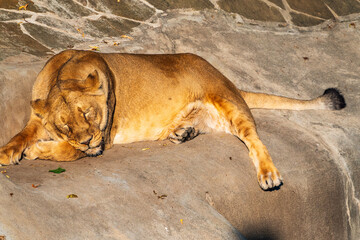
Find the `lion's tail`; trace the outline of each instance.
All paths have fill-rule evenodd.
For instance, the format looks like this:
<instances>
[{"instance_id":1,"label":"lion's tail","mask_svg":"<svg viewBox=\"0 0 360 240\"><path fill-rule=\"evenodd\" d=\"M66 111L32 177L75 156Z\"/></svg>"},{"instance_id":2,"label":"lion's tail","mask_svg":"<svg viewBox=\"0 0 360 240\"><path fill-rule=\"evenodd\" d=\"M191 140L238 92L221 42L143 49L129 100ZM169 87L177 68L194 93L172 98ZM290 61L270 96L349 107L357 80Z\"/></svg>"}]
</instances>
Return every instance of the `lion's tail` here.
<instances>
[{"instance_id":1,"label":"lion's tail","mask_svg":"<svg viewBox=\"0 0 360 240\"><path fill-rule=\"evenodd\" d=\"M309 100L302 100L261 93L256 93L239 90L241 95L249 107L251 109L255 108L268 109L277 109L300 110L318 109L331 110L339 110L346 107L345 100L340 91L334 88L329 88L324 91L323 95L313 99Z\"/></svg>"}]
</instances>

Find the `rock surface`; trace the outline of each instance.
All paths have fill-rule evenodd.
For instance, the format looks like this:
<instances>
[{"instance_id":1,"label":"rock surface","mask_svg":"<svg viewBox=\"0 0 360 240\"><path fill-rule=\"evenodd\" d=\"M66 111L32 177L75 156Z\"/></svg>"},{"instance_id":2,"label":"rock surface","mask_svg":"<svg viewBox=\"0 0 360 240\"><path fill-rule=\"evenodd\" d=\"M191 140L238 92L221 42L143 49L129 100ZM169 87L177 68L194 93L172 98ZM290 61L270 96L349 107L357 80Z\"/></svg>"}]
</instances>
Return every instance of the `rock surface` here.
<instances>
[{"instance_id":1,"label":"rock surface","mask_svg":"<svg viewBox=\"0 0 360 240\"><path fill-rule=\"evenodd\" d=\"M348 106L342 111L301 111L253 110L259 133L284 178L284 184L278 191L264 192L258 187L254 170L245 147L237 138L223 134L203 135L181 145L174 145L169 142L146 142L115 146L99 158L87 158L71 163L57 163L45 161L22 161L20 166L0 167L0 236L11 239L243 239L317 239L360 239L360 233L360 151L358 145L360 141L360 84L360 47L359 1L295 0L258 0L249 5L247 1L207 0L172 0L56 1L0 1L0 125L2 129L0 144L4 144L26 124L30 111L31 88L37 74L50 56L66 48L87 49L96 48L102 52L167 53L192 52L205 58L242 89L306 99L318 96L328 87L336 87L343 91ZM66 168L66 172L58 175L47 172L58 167ZM70 194L76 194L79 198L66 198Z\"/></svg>"}]
</instances>

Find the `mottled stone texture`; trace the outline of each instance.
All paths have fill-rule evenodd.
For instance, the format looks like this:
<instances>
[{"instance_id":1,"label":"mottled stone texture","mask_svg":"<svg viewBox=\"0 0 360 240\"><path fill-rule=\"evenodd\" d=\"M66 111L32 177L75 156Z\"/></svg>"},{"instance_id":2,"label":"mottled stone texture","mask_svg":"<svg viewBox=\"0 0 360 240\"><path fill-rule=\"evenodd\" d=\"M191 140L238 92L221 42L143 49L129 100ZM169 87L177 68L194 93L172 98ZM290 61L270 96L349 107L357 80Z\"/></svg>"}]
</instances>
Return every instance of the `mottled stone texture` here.
<instances>
[{"instance_id":1,"label":"mottled stone texture","mask_svg":"<svg viewBox=\"0 0 360 240\"><path fill-rule=\"evenodd\" d=\"M27 35L24 35L20 28L19 24L13 23L4 23L0 22L0 30L1 34L0 41L1 49L0 60L2 60L6 57L12 55L18 54L22 52L30 53L30 54L38 56L44 56L49 49L40 44L40 43Z\"/></svg>"},{"instance_id":2,"label":"mottled stone texture","mask_svg":"<svg viewBox=\"0 0 360 240\"><path fill-rule=\"evenodd\" d=\"M72 0L65 0L61 1L51 0L46 0L43 2L41 2L41 6L47 10L47 12L49 12L53 11L54 13L62 18L69 19L76 19L80 17L84 17L93 14L93 11L90 10L77 3L76 1Z\"/></svg>"},{"instance_id":3,"label":"mottled stone texture","mask_svg":"<svg viewBox=\"0 0 360 240\"><path fill-rule=\"evenodd\" d=\"M119 1L109 0L99 1L93 0L89 0L90 6L90 7L94 7L97 11L104 12L109 12L116 15L142 21L146 20L152 16L155 12L155 11L139 1L129 0L122 0L118 2Z\"/></svg>"},{"instance_id":4,"label":"mottled stone texture","mask_svg":"<svg viewBox=\"0 0 360 240\"><path fill-rule=\"evenodd\" d=\"M269 1L274 3L283 9L285 9L284 5L282 1L283 0L269 0Z\"/></svg>"},{"instance_id":5,"label":"mottled stone texture","mask_svg":"<svg viewBox=\"0 0 360 240\"><path fill-rule=\"evenodd\" d=\"M257 20L263 21L267 21L284 22L284 19L278 10L272 7L270 7L265 3L260 0L255 0L251 1L243 0L236 1L228 0L222 0L218 2L220 7L226 11L230 12L237 13L247 18Z\"/></svg>"},{"instance_id":6,"label":"mottled stone texture","mask_svg":"<svg viewBox=\"0 0 360 240\"><path fill-rule=\"evenodd\" d=\"M27 32L31 35L36 35L37 37L37 41L43 45L48 47L52 49L53 48L68 48L68 46L81 42L78 40L69 36L69 35L58 32L51 29L45 29L42 27L36 24L26 23L27 24L23 24L23 26Z\"/></svg>"},{"instance_id":7,"label":"mottled stone texture","mask_svg":"<svg viewBox=\"0 0 360 240\"><path fill-rule=\"evenodd\" d=\"M288 3L292 9L297 11L302 12L318 17L325 19L330 19L328 18L334 17L333 16L329 10L325 5L323 1L324 0L314 0L310 1L306 0L287 0Z\"/></svg>"},{"instance_id":8,"label":"mottled stone texture","mask_svg":"<svg viewBox=\"0 0 360 240\"><path fill-rule=\"evenodd\" d=\"M15 133L22 129L25 125L30 115L30 111L31 89L37 75L43 66L44 60L39 61L35 58L26 56L23 52L22 60L7 64L7 63L1 60L0 69L0 125L3 130L2 131L0 145L3 145L13 137ZM15 46L20 49L20 46Z\"/></svg>"},{"instance_id":9,"label":"mottled stone texture","mask_svg":"<svg viewBox=\"0 0 360 240\"><path fill-rule=\"evenodd\" d=\"M39 7L36 5L35 5L33 1L27 1L9 0L1 0L0 3L0 8L15 10L16 10L21 6L23 6L27 4L27 10L35 12L39 12Z\"/></svg>"},{"instance_id":10,"label":"mottled stone texture","mask_svg":"<svg viewBox=\"0 0 360 240\"><path fill-rule=\"evenodd\" d=\"M148 0L148 2L152 4L157 8L163 10L171 9L184 8L191 8L195 10L202 10L208 8L212 8L214 7L212 3L208 0Z\"/></svg>"},{"instance_id":11,"label":"mottled stone texture","mask_svg":"<svg viewBox=\"0 0 360 240\"><path fill-rule=\"evenodd\" d=\"M276 142L276 144L269 143L274 155L283 151L287 156L278 163L287 169L282 173L288 176L286 185L280 191L272 192L265 198L252 189L248 189L237 194L232 194L214 199L219 211L248 239L312 239L314 235L318 239L349 239L347 231L340 231L336 229L347 229L346 216L337 214L346 211L345 205L346 197L343 192L342 174L334 162L329 161L330 156L326 149L318 146L316 141L310 140L305 130L295 130L293 125L274 118L265 123L258 119L258 125L260 129L260 133L265 140ZM285 140L281 138L285 132L290 133ZM269 202L277 203L270 207ZM262 111L261 115L255 114L260 117L266 112ZM312 153L316 153L316 162ZM252 207L240 208L247 205Z\"/></svg>"},{"instance_id":12,"label":"mottled stone texture","mask_svg":"<svg viewBox=\"0 0 360 240\"><path fill-rule=\"evenodd\" d=\"M334 10L337 15L343 16L354 13L359 13L360 11L360 2L356 0L337 1L331 0L324 0L324 3L328 5L332 10Z\"/></svg>"},{"instance_id":13,"label":"mottled stone texture","mask_svg":"<svg viewBox=\"0 0 360 240\"><path fill-rule=\"evenodd\" d=\"M100 17L99 19L95 20L86 20L86 25L90 27L85 32L86 35L88 35L100 38L109 37L117 37L127 33L131 31L132 28L137 26L140 24L139 23L127 20L119 19L115 19L104 17Z\"/></svg>"},{"instance_id":14,"label":"mottled stone texture","mask_svg":"<svg viewBox=\"0 0 360 240\"><path fill-rule=\"evenodd\" d=\"M1 10L0 8L0 21L6 21L19 19L28 18L32 15L30 15L25 12L10 12L5 10Z\"/></svg>"},{"instance_id":15,"label":"mottled stone texture","mask_svg":"<svg viewBox=\"0 0 360 240\"><path fill-rule=\"evenodd\" d=\"M295 22L298 26L305 27L313 26L321 23L325 21L324 20L312 17L307 15L291 12L292 21Z\"/></svg>"}]
</instances>

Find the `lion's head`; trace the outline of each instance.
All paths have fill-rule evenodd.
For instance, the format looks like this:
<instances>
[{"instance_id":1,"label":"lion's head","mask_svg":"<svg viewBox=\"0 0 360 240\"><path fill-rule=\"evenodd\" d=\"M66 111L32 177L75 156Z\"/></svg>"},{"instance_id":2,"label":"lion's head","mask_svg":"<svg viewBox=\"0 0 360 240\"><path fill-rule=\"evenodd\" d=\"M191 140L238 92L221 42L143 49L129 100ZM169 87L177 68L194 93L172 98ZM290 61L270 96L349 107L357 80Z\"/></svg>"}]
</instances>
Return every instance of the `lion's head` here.
<instances>
[{"instance_id":1,"label":"lion's head","mask_svg":"<svg viewBox=\"0 0 360 240\"><path fill-rule=\"evenodd\" d=\"M74 59L65 64L59 72L54 86L52 86L47 98L43 100L39 99L31 102L34 113L42 119L42 123L51 138L60 141L66 141L76 148L84 152L90 156L95 156L102 153L104 146L104 139L107 133L106 129L111 122L111 117L113 110L113 103L110 98L109 89L111 89L109 70L105 62L97 56L90 55L78 59Z\"/></svg>"}]
</instances>

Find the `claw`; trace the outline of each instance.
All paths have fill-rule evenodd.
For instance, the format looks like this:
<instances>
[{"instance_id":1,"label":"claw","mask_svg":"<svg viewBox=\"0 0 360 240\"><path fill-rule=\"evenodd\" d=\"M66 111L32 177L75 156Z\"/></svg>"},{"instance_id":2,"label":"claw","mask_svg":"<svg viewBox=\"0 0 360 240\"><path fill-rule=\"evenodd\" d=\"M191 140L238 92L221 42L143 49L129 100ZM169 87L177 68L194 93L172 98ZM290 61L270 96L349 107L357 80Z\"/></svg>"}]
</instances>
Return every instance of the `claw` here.
<instances>
[{"instance_id":1,"label":"claw","mask_svg":"<svg viewBox=\"0 0 360 240\"><path fill-rule=\"evenodd\" d=\"M19 164L20 158L21 160L22 152L18 150L20 149L9 147L10 148L4 147L0 150L0 164L4 166L5 165L15 164Z\"/></svg>"},{"instance_id":2,"label":"claw","mask_svg":"<svg viewBox=\"0 0 360 240\"><path fill-rule=\"evenodd\" d=\"M282 183L282 179L280 175L277 170L273 171L270 171L265 174L262 174L260 173L258 178L260 187L264 190L270 190L280 186Z\"/></svg>"}]
</instances>

